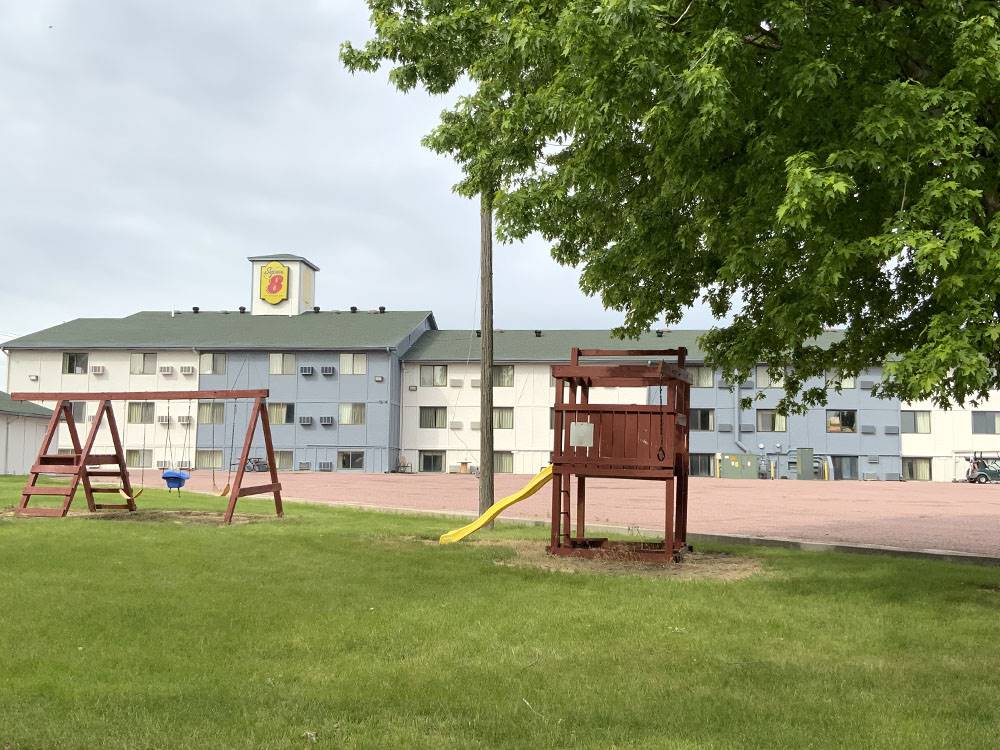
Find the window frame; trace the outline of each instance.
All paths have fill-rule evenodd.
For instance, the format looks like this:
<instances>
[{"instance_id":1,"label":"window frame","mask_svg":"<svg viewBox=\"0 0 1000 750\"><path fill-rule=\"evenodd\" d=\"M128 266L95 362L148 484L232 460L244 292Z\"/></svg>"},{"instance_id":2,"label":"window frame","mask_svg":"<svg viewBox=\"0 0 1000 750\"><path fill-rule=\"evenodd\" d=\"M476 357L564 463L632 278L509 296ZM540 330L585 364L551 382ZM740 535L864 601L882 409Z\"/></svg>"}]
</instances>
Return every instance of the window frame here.
<instances>
[{"instance_id":1,"label":"window frame","mask_svg":"<svg viewBox=\"0 0 1000 750\"><path fill-rule=\"evenodd\" d=\"M292 471L294 468L294 450L274 450L273 452L276 471ZM284 460L287 455L287 461Z\"/></svg>"},{"instance_id":2,"label":"window frame","mask_svg":"<svg viewBox=\"0 0 1000 750\"><path fill-rule=\"evenodd\" d=\"M418 425L420 429L446 429L448 421L447 414L447 407L441 406L419 406Z\"/></svg>"},{"instance_id":3,"label":"window frame","mask_svg":"<svg viewBox=\"0 0 1000 750\"><path fill-rule=\"evenodd\" d=\"M367 416L366 402L342 402L338 404L338 424L345 426L362 426L366 424ZM356 407L360 407L360 411L361 417L360 421L354 421ZM344 419L345 409L350 409L348 418Z\"/></svg>"},{"instance_id":4,"label":"window frame","mask_svg":"<svg viewBox=\"0 0 1000 750\"><path fill-rule=\"evenodd\" d=\"M155 423L155 401L128 401L126 404L126 423L132 425L151 425ZM133 407L138 407L141 409L139 421L133 420ZM148 419L146 417L148 411Z\"/></svg>"},{"instance_id":5,"label":"window frame","mask_svg":"<svg viewBox=\"0 0 1000 750\"><path fill-rule=\"evenodd\" d=\"M767 365L758 365L755 369L755 386L759 389L784 389L784 383L785 375L783 374L776 379L772 378Z\"/></svg>"},{"instance_id":6,"label":"window frame","mask_svg":"<svg viewBox=\"0 0 1000 750\"><path fill-rule=\"evenodd\" d=\"M422 365L419 366L419 383L420 387L443 387L448 385L448 365ZM425 374L429 374L429 377L425 378ZM443 373L443 377L437 377Z\"/></svg>"},{"instance_id":7,"label":"window frame","mask_svg":"<svg viewBox=\"0 0 1000 750\"><path fill-rule=\"evenodd\" d=\"M127 448L125 451L125 459L127 468L136 468L141 469L148 468L152 468L153 462L153 450L150 448ZM140 463L135 463L131 460L137 453L140 459Z\"/></svg>"},{"instance_id":8,"label":"window frame","mask_svg":"<svg viewBox=\"0 0 1000 750\"><path fill-rule=\"evenodd\" d=\"M830 434L857 434L858 430L858 409L826 409L826 432ZM842 415L846 414L850 414L852 423L851 429L844 429L843 416L838 417L840 423L837 429L831 429L831 419L834 414Z\"/></svg>"},{"instance_id":9,"label":"window frame","mask_svg":"<svg viewBox=\"0 0 1000 750\"><path fill-rule=\"evenodd\" d=\"M494 451L494 474L514 474L514 456L513 451ZM502 463L504 465L497 465Z\"/></svg>"},{"instance_id":10,"label":"window frame","mask_svg":"<svg viewBox=\"0 0 1000 750\"><path fill-rule=\"evenodd\" d=\"M290 425L295 424L295 402L268 402L267 404L269 421L271 425ZM282 421L278 421L276 417L276 412L278 407L284 407L284 413L282 416ZM274 408L275 412L270 411Z\"/></svg>"},{"instance_id":11,"label":"window frame","mask_svg":"<svg viewBox=\"0 0 1000 750\"><path fill-rule=\"evenodd\" d=\"M364 471L364 466L365 450L337 450L337 467L338 471ZM348 459L348 464L353 464L356 457L360 457L360 464L344 466L344 458Z\"/></svg>"},{"instance_id":12,"label":"window frame","mask_svg":"<svg viewBox=\"0 0 1000 750\"><path fill-rule=\"evenodd\" d=\"M502 364L498 365L494 364L492 369L493 381L493 388L499 388L514 387L515 367L513 364ZM509 377L505 374L509 372ZM505 373L501 377L500 373Z\"/></svg>"},{"instance_id":13,"label":"window frame","mask_svg":"<svg viewBox=\"0 0 1000 750\"><path fill-rule=\"evenodd\" d=\"M201 425L225 425L225 402L207 401L198 401L196 417L196 424ZM212 421L202 421L203 411L208 412Z\"/></svg>"},{"instance_id":14,"label":"window frame","mask_svg":"<svg viewBox=\"0 0 1000 750\"><path fill-rule=\"evenodd\" d=\"M775 409L772 408L768 409L756 409L756 432L781 433L787 433L787 415L781 414ZM766 424L762 425L762 417L771 417L770 428Z\"/></svg>"},{"instance_id":15,"label":"window frame","mask_svg":"<svg viewBox=\"0 0 1000 750\"><path fill-rule=\"evenodd\" d=\"M492 413L493 417L493 430L513 430L515 417L514 412L514 407L510 406L495 406ZM509 426L501 426L500 421L506 422L506 419L501 419L499 415L505 415L510 414L509 422Z\"/></svg>"},{"instance_id":16,"label":"window frame","mask_svg":"<svg viewBox=\"0 0 1000 750\"><path fill-rule=\"evenodd\" d=\"M931 457L902 457L902 478L907 481L933 481L933 462ZM913 475L914 462L926 462L927 472L927 479L922 479Z\"/></svg>"},{"instance_id":17,"label":"window frame","mask_svg":"<svg viewBox=\"0 0 1000 750\"><path fill-rule=\"evenodd\" d=\"M715 369L702 365L693 365L686 368L691 375L692 379L691 388L715 388ZM705 380L704 374L708 372L708 385L701 382Z\"/></svg>"},{"instance_id":18,"label":"window frame","mask_svg":"<svg viewBox=\"0 0 1000 750\"><path fill-rule=\"evenodd\" d=\"M995 435L1000 434L1000 411L984 410L973 410L971 418L971 427L973 435ZM988 418L992 415L992 430L988 429L977 429L977 418ZM980 419L978 421L981 422L984 420Z\"/></svg>"},{"instance_id":19,"label":"window frame","mask_svg":"<svg viewBox=\"0 0 1000 750\"><path fill-rule=\"evenodd\" d=\"M129 367L130 375L155 375L157 371L158 356L156 352L131 352ZM152 363L152 367L146 367L151 357Z\"/></svg>"},{"instance_id":20,"label":"window frame","mask_svg":"<svg viewBox=\"0 0 1000 750\"><path fill-rule=\"evenodd\" d=\"M368 356L366 352L341 352L339 356L340 375L366 375L368 371L367 364ZM345 366L345 362L350 363Z\"/></svg>"},{"instance_id":21,"label":"window frame","mask_svg":"<svg viewBox=\"0 0 1000 750\"><path fill-rule=\"evenodd\" d=\"M297 358L295 353L283 352L273 352L269 354L269 375L273 376L282 375L293 375L297 374Z\"/></svg>"},{"instance_id":22,"label":"window frame","mask_svg":"<svg viewBox=\"0 0 1000 750\"><path fill-rule=\"evenodd\" d=\"M917 410L908 409L904 410L900 410L900 434L930 434L931 430L931 414L930 410ZM920 424L917 415L926 414L926 430L919 430ZM910 425L905 424L910 420Z\"/></svg>"},{"instance_id":23,"label":"window frame","mask_svg":"<svg viewBox=\"0 0 1000 750\"><path fill-rule=\"evenodd\" d=\"M714 432L716 427L715 412L715 408L699 407L689 409L689 432ZM696 418L696 412L700 417L707 414L709 427L705 428L700 426L702 422Z\"/></svg>"},{"instance_id":24,"label":"window frame","mask_svg":"<svg viewBox=\"0 0 1000 750\"><path fill-rule=\"evenodd\" d=\"M208 351L199 353L199 374L204 375L225 375L228 365L228 355L224 352L217 352Z\"/></svg>"},{"instance_id":25,"label":"window frame","mask_svg":"<svg viewBox=\"0 0 1000 750\"><path fill-rule=\"evenodd\" d=\"M716 455L713 453L689 453L689 476L696 477L716 477ZM696 473L694 466L694 459L699 459L699 463L703 459L708 459L708 473Z\"/></svg>"},{"instance_id":26,"label":"window frame","mask_svg":"<svg viewBox=\"0 0 1000 750\"><path fill-rule=\"evenodd\" d=\"M218 470L223 468L224 455L222 449L210 448L199 448L195 450L195 469L213 469ZM218 461L207 462L202 460L203 456L210 455L215 456L217 453Z\"/></svg>"},{"instance_id":27,"label":"window frame","mask_svg":"<svg viewBox=\"0 0 1000 750\"><path fill-rule=\"evenodd\" d=\"M62 353L62 374L87 374L89 363L89 352L74 352L71 351Z\"/></svg>"},{"instance_id":28,"label":"window frame","mask_svg":"<svg viewBox=\"0 0 1000 750\"><path fill-rule=\"evenodd\" d=\"M422 450L418 452L418 473L445 473L446 469L446 452L442 450L430 450L424 451ZM440 469L425 469L425 458L435 458L440 460Z\"/></svg>"}]
</instances>

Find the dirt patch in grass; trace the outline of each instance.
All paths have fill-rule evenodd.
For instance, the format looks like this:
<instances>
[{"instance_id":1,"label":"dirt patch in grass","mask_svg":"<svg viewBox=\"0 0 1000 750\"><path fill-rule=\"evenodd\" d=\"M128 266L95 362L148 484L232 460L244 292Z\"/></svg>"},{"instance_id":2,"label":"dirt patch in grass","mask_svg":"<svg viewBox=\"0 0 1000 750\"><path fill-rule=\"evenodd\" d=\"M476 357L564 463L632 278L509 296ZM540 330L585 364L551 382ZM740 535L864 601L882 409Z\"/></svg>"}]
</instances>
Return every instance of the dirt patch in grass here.
<instances>
[{"instance_id":1,"label":"dirt patch in grass","mask_svg":"<svg viewBox=\"0 0 1000 750\"><path fill-rule=\"evenodd\" d=\"M93 513L86 510L71 510L67 517L87 520L147 523L165 523L207 525L219 525L223 523L224 513L220 511L168 510L140 510L134 512L120 511L100 511ZM236 513L233 518L232 524L244 524L265 522L279 520L276 516L245 514ZM0 511L0 517L16 517L14 507L9 507ZM59 520L57 517L44 519L50 521Z\"/></svg>"}]
</instances>

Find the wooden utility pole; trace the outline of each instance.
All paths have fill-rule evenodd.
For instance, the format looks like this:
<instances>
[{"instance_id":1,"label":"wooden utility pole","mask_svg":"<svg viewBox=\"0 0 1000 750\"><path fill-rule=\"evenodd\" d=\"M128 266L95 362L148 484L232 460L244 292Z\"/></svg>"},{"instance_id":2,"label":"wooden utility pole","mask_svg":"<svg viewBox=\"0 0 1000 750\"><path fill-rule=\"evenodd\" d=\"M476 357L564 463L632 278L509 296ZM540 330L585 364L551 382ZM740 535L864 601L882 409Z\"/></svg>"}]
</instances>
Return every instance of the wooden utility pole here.
<instances>
[{"instance_id":1,"label":"wooden utility pole","mask_svg":"<svg viewBox=\"0 0 1000 750\"><path fill-rule=\"evenodd\" d=\"M492 264L493 235L492 224L492 195L485 192L481 194L480 218L481 222L481 324L480 428L480 455L479 510L481 514L492 505L494 500L494 445L493 422L493 309Z\"/></svg>"}]
</instances>

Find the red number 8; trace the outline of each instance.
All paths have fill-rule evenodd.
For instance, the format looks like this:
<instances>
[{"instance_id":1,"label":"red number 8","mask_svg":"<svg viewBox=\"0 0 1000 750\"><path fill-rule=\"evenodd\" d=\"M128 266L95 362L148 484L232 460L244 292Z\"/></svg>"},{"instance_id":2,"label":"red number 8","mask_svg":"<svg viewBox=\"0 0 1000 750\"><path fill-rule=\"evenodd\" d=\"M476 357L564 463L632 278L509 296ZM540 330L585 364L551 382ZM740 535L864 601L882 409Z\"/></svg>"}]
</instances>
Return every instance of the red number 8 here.
<instances>
[{"instance_id":1,"label":"red number 8","mask_svg":"<svg viewBox=\"0 0 1000 750\"><path fill-rule=\"evenodd\" d=\"M283 275L274 275L270 277L269 283L267 288L267 292L273 294L280 292L283 286Z\"/></svg>"}]
</instances>

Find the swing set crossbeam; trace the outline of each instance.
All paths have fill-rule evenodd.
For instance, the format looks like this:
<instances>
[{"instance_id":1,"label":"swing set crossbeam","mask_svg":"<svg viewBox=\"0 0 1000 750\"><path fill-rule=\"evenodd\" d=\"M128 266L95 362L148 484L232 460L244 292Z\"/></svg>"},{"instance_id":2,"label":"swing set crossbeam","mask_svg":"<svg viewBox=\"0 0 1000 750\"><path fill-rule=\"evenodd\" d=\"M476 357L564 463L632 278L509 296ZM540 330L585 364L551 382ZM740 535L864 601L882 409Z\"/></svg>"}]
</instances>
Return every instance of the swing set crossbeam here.
<instances>
[{"instance_id":1,"label":"swing set crossbeam","mask_svg":"<svg viewBox=\"0 0 1000 750\"><path fill-rule=\"evenodd\" d=\"M218 399L252 399L254 403L249 418L239 466L229 492L229 499L223 523L231 524L238 498L267 493L273 495L276 516L283 516L280 481L278 477L266 401L270 392L266 389L226 390L102 392L17 392L10 395L12 399L20 401L56 401L55 406L27 481L21 493L21 499L15 513L22 516L63 517L67 515L78 488L82 483L89 511L109 509L136 511L135 494L132 488L122 443L111 402L116 401L156 401ZM271 482L264 485L242 487L245 469L258 423L264 440ZM95 401L100 402L85 441L81 441L72 413L72 402ZM49 451L62 423L66 426L74 452L70 455L50 454ZM106 424L113 443L114 453L98 454L93 451L101 425ZM62 499L62 507L28 507L31 499L38 496L52 496ZM95 502L94 494L119 492L127 502L118 504L100 504ZM56 474L69 480L69 485L53 486L37 486L39 477L48 474ZM121 479L121 488L93 487L90 478L117 477ZM117 469L90 470L93 465L116 465Z\"/></svg>"}]
</instances>

